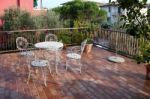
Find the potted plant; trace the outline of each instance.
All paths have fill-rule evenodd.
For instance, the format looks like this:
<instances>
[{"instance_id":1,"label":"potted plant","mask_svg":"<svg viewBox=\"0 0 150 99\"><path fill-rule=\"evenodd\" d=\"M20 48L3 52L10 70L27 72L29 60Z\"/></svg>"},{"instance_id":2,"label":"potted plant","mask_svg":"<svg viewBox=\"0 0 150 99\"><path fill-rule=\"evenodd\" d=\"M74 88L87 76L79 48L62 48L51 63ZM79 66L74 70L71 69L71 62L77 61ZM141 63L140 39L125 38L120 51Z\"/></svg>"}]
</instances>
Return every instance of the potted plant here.
<instances>
[{"instance_id":1,"label":"potted plant","mask_svg":"<svg viewBox=\"0 0 150 99\"><path fill-rule=\"evenodd\" d=\"M149 63L145 65L146 69L146 79L150 79L150 63Z\"/></svg>"},{"instance_id":2,"label":"potted plant","mask_svg":"<svg viewBox=\"0 0 150 99\"><path fill-rule=\"evenodd\" d=\"M87 44L86 42L85 51L84 49L85 53L90 53L92 49L93 45L93 39L89 38L87 38Z\"/></svg>"},{"instance_id":3,"label":"potted plant","mask_svg":"<svg viewBox=\"0 0 150 99\"><path fill-rule=\"evenodd\" d=\"M144 41L143 43L139 43L141 44L140 53L140 54L135 58L138 64L140 63L144 63L146 68L146 79L150 79L150 41L148 40Z\"/></svg>"}]
</instances>

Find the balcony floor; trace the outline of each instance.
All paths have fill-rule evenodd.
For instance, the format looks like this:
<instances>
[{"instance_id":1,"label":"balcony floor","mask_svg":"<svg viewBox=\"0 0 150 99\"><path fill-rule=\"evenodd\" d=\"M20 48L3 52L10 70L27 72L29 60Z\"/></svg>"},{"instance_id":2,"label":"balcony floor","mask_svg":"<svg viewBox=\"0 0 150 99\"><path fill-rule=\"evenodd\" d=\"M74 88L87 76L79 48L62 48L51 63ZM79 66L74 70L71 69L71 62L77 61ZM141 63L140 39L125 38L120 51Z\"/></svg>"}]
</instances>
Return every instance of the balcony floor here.
<instances>
[{"instance_id":1,"label":"balcony floor","mask_svg":"<svg viewBox=\"0 0 150 99\"><path fill-rule=\"evenodd\" d=\"M65 71L64 67L65 65L65 51L63 51L62 56L61 64L59 66L59 72L60 72L57 76L54 71L53 71L52 75L48 75L48 86L46 87L44 86L42 81L40 80L33 79L28 83L30 84L26 84L27 76L27 68L24 60L21 64L22 65L18 66L17 62L20 58L18 57L18 53L15 53L1 54L0 59L1 57L0 72L0 99L150 99L150 80L145 80L145 69L143 65L142 64L138 65L134 61L134 60L124 57L126 61L124 63L120 64L110 62L106 60L107 57L115 54L102 49L94 47L92 53L88 55L84 53L83 62L84 64L82 74L81 74L77 71Z\"/></svg>"}]
</instances>

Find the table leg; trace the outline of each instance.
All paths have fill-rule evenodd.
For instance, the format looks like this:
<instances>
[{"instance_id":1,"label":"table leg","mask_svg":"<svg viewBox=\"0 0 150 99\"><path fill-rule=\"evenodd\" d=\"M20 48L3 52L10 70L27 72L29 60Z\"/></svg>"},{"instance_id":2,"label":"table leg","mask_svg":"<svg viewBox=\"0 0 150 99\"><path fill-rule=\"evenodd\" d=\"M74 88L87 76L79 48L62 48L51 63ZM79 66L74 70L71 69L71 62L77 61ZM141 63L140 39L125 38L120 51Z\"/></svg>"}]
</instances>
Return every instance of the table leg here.
<instances>
[{"instance_id":1,"label":"table leg","mask_svg":"<svg viewBox=\"0 0 150 99\"><path fill-rule=\"evenodd\" d=\"M56 49L55 53L56 57L55 64L55 68L57 75L58 73L58 66L57 68L58 64L59 58L58 60L59 56L58 58L58 51Z\"/></svg>"},{"instance_id":2,"label":"table leg","mask_svg":"<svg viewBox=\"0 0 150 99\"><path fill-rule=\"evenodd\" d=\"M44 68L41 68L42 74L44 81L44 85L47 86L47 80L46 75L46 71L44 71Z\"/></svg>"}]
</instances>

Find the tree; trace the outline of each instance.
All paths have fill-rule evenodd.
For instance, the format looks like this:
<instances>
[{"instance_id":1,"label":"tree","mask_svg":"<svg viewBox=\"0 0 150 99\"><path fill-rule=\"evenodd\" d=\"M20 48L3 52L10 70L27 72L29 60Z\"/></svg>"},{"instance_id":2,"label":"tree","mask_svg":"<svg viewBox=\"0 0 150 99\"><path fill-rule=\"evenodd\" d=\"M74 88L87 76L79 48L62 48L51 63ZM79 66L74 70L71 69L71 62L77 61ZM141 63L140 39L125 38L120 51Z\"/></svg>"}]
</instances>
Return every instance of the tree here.
<instances>
[{"instance_id":1,"label":"tree","mask_svg":"<svg viewBox=\"0 0 150 99\"><path fill-rule=\"evenodd\" d=\"M125 23L121 26L126 29L126 32L138 38L139 38L139 45L140 51L139 55L137 55L136 59L139 64L141 62L148 63L150 67L150 10L149 9L145 12L143 14L142 9L144 9L145 8L147 4L147 0L117 0L119 4L119 5L122 9L126 10L126 15L122 15L121 20Z\"/></svg>"},{"instance_id":2,"label":"tree","mask_svg":"<svg viewBox=\"0 0 150 99\"><path fill-rule=\"evenodd\" d=\"M60 18L59 14L58 14L51 10L48 10L46 14L43 14L36 16L33 17L36 28L41 28L39 29L44 28L61 28L62 26L62 22L59 20Z\"/></svg>"},{"instance_id":3,"label":"tree","mask_svg":"<svg viewBox=\"0 0 150 99\"><path fill-rule=\"evenodd\" d=\"M117 0L119 4L120 8L121 8L125 10L126 10L126 15L122 15L121 17L121 21L122 21L125 23L121 26L126 29L127 33L131 34L132 35L137 37L141 37L141 36L147 39L150 39L150 33L149 35L150 30L149 25L150 27L150 12L149 8L144 14L142 11L142 9L144 9L147 3L147 0Z\"/></svg>"},{"instance_id":4,"label":"tree","mask_svg":"<svg viewBox=\"0 0 150 99\"><path fill-rule=\"evenodd\" d=\"M101 19L105 19L106 17L106 12L99 9L98 5L94 2L89 1L75 0L74 1L70 1L66 3L63 4L62 7L55 9L55 11L59 12L62 19L65 20L69 20L70 22L70 26L72 27L76 25L81 26L86 26L90 23L92 22L96 23L96 21L94 20Z\"/></svg>"}]
</instances>

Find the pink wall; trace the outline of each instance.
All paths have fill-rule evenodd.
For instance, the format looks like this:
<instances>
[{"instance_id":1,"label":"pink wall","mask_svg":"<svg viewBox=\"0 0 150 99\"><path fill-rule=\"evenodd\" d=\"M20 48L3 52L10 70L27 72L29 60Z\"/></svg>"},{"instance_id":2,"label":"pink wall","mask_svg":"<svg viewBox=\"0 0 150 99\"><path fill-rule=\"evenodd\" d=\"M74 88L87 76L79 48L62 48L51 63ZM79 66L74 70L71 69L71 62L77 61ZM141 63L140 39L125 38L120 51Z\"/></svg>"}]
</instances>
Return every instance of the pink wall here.
<instances>
[{"instance_id":1,"label":"pink wall","mask_svg":"<svg viewBox=\"0 0 150 99\"><path fill-rule=\"evenodd\" d=\"M33 0L20 0L20 8L23 10L27 10L25 11L32 12L33 10Z\"/></svg>"},{"instance_id":2,"label":"pink wall","mask_svg":"<svg viewBox=\"0 0 150 99\"><path fill-rule=\"evenodd\" d=\"M4 12L4 10L10 7L16 6L15 7L17 6L17 0L0 0L0 14L1 16Z\"/></svg>"},{"instance_id":3,"label":"pink wall","mask_svg":"<svg viewBox=\"0 0 150 99\"><path fill-rule=\"evenodd\" d=\"M27 10L28 12L32 12L33 10L33 0L0 0L0 15L3 15L4 11L4 9L8 9L10 7L19 7L23 10Z\"/></svg>"}]
</instances>

